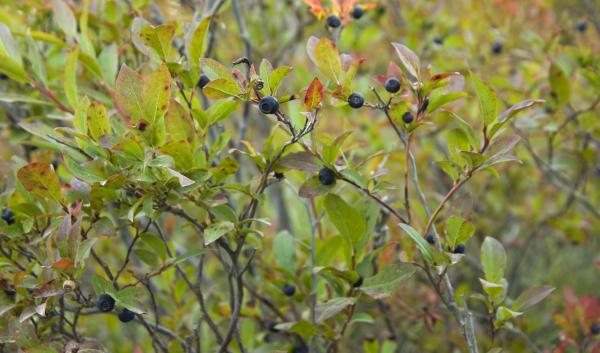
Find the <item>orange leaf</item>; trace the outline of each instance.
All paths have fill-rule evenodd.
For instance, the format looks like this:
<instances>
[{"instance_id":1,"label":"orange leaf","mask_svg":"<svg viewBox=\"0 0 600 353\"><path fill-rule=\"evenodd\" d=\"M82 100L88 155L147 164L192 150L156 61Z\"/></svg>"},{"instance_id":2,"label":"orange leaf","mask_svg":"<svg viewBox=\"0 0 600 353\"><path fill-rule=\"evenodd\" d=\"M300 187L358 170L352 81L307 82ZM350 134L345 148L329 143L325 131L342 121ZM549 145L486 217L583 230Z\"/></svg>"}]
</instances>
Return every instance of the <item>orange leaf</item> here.
<instances>
[{"instance_id":1,"label":"orange leaf","mask_svg":"<svg viewBox=\"0 0 600 353\"><path fill-rule=\"evenodd\" d=\"M69 271L73 269L73 262L71 259L67 258L62 258L52 264L51 267L58 270L63 272L65 271Z\"/></svg>"},{"instance_id":2,"label":"orange leaf","mask_svg":"<svg viewBox=\"0 0 600 353\"><path fill-rule=\"evenodd\" d=\"M307 89L304 101L306 107L308 111L314 110L321 102L323 98L324 94L324 87L320 81L316 76Z\"/></svg>"}]
</instances>

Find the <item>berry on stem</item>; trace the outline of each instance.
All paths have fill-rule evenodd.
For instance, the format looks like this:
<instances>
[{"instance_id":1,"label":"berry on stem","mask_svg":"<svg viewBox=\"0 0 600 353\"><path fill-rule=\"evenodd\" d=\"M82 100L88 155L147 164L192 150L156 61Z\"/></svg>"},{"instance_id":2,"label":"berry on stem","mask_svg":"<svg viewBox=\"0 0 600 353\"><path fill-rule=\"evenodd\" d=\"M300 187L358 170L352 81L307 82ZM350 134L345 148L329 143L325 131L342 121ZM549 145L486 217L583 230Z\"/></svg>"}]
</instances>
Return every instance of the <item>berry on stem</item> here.
<instances>
[{"instance_id":1,"label":"berry on stem","mask_svg":"<svg viewBox=\"0 0 600 353\"><path fill-rule=\"evenodd\" d=\"M443 43L443 38L440 36L435 36L433 39L433 41L435 44L442 45Z\"/></svg>"},{"instance_id":2,"label":"berry on stem","mask_svg":"<svg viewBox=\"0 0 600 353\"><path fill-rule=\"evenodd\" d=\"M492 44L491 49L491 50L493 54L498 55L502 52L503 48L503 44L499 41L496 41Z\"/></svg>"},{"instance_id":3,"label":"berry on stem","mask_svg":"<svg viewBox=\"0 0 600 353\"><path fill-rule=\"evenodd\" d=\"M414 116L409 112L405 112L402 117L402 120L405 122L403 123L409 124L414 120Z\"/></svg>"},{"instance_id":4,"label":"berry on stem","mask_svg":"<svg viewBox=\"0 0 600 353\"><path fill-rule=\"evenodd\" d=\"M269 332L276 333L280 331L275 327L279 324L276 322L269 322L267 326Z\"/></svg>"},{"instance_id":5,"label":"berry on stem","mask_svg":"<svg viewBox=\"0 0 600 353\"><path fill-rule=\"evenodd\" d=\"M198 82L197 85L200 89L204 88L210 81L209 77L207 75L203 74L200 77Z\"/></svg>"},{"instance_id":6,"label":"berry on stem","mask_svg":"<svg viewBox=\"0 0 600 353\"><path fill-rule=\"evenodd\" d=\"M358 288L361 287L364 281L364 279L363 277L359 275L359 276L355 283L353 283L352 287L354 288Z\"/></svg>"},{"instance_id":7,"label":"berry on stem","mask_svg":"<svg viewBox=\"0 0 600 353\"><path fill-rule=\"evenodd\" d=\"M348 98L348 103L350 106L351 107L356 109L362 107L364 103L364 97L359 93L352 93Z\"/></svg>"},{"instance_id":8,"label":"berry on stem","mask_svg":"<svg viewBox=\"0 0 600 353\"><path fill-rule=\"evenodd\" d=\"M341 25L341 21L338 16L331 14L333 15L328 16L326 22L328 26L332 28L336 28L340 26Z\"/></svg>"},{"instance_id":9,"label":"berry on stem","mask_svg":"<svg viewBox=\"0 0 600 353\"><path fill-rule=\"evenodd\" d=\"M385 82L384 86L387 92L391 93L395 93L399 91L401 86L400 82L397 78L392 76L388 78Z\"/></svg>"},{"instance_id":10,"label":"berry on stem","mask_svg":"<svg viewBox=\"0 0 600 353\"><path fill-rule=\"evenodd\" d=\"M119 320L124 323L126 323L133 320L135 317L135 313L125 308L124 308L122 312L118 315Z\"/></svg>"},{"instance_id":11,"label":"berry on stem","mask_svg":"<svg viewBox=\"0 0 600 353\"><path fill-rule=\"evenodd\" d=\"M320 169L318 177L321 184L326 185L330 185L334 184L336 180L336 176L334 171L329 168L325 167L321 168L323 169Z\"/></svg>"},{"instance_id":12,"label":"berry on stem","mask_svg":"<svg viewBox=\"0 0 600 353\"><path fill-rule=\"evenodd\" d=\"M426 240L429 244L434 245L435 243L435 239L433 235L431 234L429 234L426 238Z\"/></svg>"},{"instance_id":13,"label":"berry on stem","mask_svg":"<svg viewBox=\"0 0 600 353\"><path fill-rule=\"evenodd\" d=\"M279 102L274 97L270 96L264 96L259 102L259 108L262 113L267 114L275 114L279 109Z\"/></svg>"},{"instance_id":14,"label":"berry on stem","mask_svg":"<svg viewBox=\"0 0 600 353\"><path fill-rule=\"evenodd\" d=\"M359 19L364 15L364 11L362 7L360 6L355 6L351 13L351 17L355 19Z\"/></svg>"},{"instance_id":15,"label":"berry on stem","mask_svg":"<svg viewBox=\"0 0 600 353\"><path fill-rule=\"evenodd\" d=\"M464 254L466 249L466 246L463 244L457 244L455 248L454 249L454 253L457 254Z\"/></svg>"},{"instance_id":16,"label":"berry on stem","mask_svg":"<svg viewBox=\"0 0 600 353\"><path fill-rule=\"evenodd\" d=\"M576 29L580 32L585 32L587 29L588 25L586 21L582 21L577 24Z\"/></svg>"},{"instance_id":17,"label":"berry on stem","mask_svg":"<svg viewBox=\"0 0 600 353\"><path fill-rule=\"evenodd\" d=\"M590 331L593 334L591 335L596 335L600 334L600 324L598 323L596 323L592 325L591 324Z\"/></svg>"},{"instance_id":18,"label":"berry on stem","mask_svg":"<svg viewBox=\"0 0 600 353\"><path fill-rule=\"evenodd\" d=\"M295 294L296 290L295 286L291 284L286 284L283 288L282 290L284 294L285 295L289 297L293 296Z\"/></svg>"},{"instance_id":19,"label":"berry on stem","mask_svg":"<svg viewBox=\"0 0 600 353\"><path fill-rule=\"evenodd\" d=\"M15 220L14 219L14 213L10 210L8 208L4 208L2 211L2 219L9 225L10 225L14 224Z\"/></svg>"},{"instance_id":20,"label":"berry on stem","mask_svg":"<svg viewBox=\"0 0 600 353\"><path fill-rule=\"evenodd\" d=\"M97 308L102 312L108 312L112 311L115 305L115 301L113 297L108 294L103 294L98 297L96 304Z\"/></svg>"}]
</instances>

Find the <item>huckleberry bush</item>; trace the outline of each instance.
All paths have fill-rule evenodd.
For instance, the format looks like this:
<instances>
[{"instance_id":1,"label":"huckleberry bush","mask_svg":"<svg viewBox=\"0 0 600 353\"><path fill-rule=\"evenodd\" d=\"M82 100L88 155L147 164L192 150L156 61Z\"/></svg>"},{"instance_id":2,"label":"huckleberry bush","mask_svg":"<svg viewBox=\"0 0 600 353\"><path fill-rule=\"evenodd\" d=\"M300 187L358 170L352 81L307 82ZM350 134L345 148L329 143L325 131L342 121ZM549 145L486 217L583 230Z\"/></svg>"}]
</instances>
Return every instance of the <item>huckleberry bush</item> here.
<instances>
[{"instance_id":1,"label":"huckleberry bush","mask_svg":"<svg viewBox=\"0 0 600 353\"><path fill-rule=\"evenodd\" d=\"M24 1L9 0L0 4L0 172L0 352L437 352L599 352L598 247L600 184L600 65L597 12L592 2L572 10L558 1L497 1L476 6L470 2L365 2L353 0L256 1L238 0L180 1L80 0Z\"/></svg>"}]
</instances>

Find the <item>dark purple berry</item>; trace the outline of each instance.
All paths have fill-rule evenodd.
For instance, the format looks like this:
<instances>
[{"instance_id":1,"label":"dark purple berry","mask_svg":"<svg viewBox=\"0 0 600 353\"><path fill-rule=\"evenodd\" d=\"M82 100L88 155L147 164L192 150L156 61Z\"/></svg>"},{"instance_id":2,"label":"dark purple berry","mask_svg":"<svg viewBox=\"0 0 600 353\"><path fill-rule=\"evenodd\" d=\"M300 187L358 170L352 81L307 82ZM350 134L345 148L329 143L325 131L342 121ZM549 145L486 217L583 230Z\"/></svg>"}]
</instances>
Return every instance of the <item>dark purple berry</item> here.
<instances>
[{"instance_id":1,"label":"dark purple berry","mask_svg":"<svg viewBox=\"0 0 600 353\"><path fill-rule=\"evenodd\" d=\"M401 86L401 84L399 80L395 77L389 77L386 81L384 85L385 89L390 93L395 93L399 91Z\"/></svg>"},{"instance_id":2,"label":"dark purple berry","mask_svg":"<svg viewBox=\"0 0 600 353\"><path fill-rule=\"evenodd\" d=\"M341 21L338 17L334 15L330 15L327 19L326 22L328 26L332 28L336 28L340 26L341 25Z\"/></svg>"},{"instance_id":3,"label":"dark purple berry","mask_svg":"<svg viewBox=\"0 0 600 353\"><path fill-rule=\"evenodd\" d=\"M457 244L454 250L454 253L457 254L464 254L466 250L466 246L463 244Z\"/></svg>"},{"instance_id":4,"label":"dark purple berry","mask_svg":"<svg viewBox=\"0 0 600 353\"><path fill-rule=\"evenodd\" d=\"M276 322L270 322L267 326L269 332L276 333L280 331L275 327L279 324Z\"/></svg>"},{"instance_id":5,"label":"dark purple berry","mask_svg":"<svg viewBox=\"0 0 600 353\"><path fill-rule=\"evenodd\" d=\"M498 55L502 52L503 48L503 44L499 41L495 41L492 45L491 50L493 54Z\"/></svg>"},{"instance_id":6,"label":"dark purple berry","mask_svg":"<svg viewBox=\"0 0 600 353\"><path fill-rule=\"evenodd\" d=\"M364 97L359 93L352 93L348 98L348 103L350 106L351 107L356 109L362 107L364 103Z\"/></svg>"},{"instance_id":7,"label":"dark purple berry","mask_svg":"<svg viewBox=\"0 0 600 353\"><path fill-rule=\"evenodd\" d=\"M265 96L260 100L259 104L259 108L262 113L267 114L275 114L279 109L279 102L274 97L270 96Z\"/></svg>"},{"instance_id":8,"label":"dark purple berry","mask_svg":"<svg viewBox=\"0 0 600 353\"><path fill-rule=\"evenodd\" d=\"M199 79L197 86L202 89L203 88L210 82L210 80L208 76L204 74L202 74Z\"/></svg>"},{"instance_id":9,"label":"dark purple berry","mask_svg":"<svg viewBox=\"0 0 600 353\"><path fill-rule=\"evenodd\" d=\"M293 296L295 294L296 290L295 286L291 284L286 284L283 288L282 290L284 294L285 295L289 297Z\"/></svg>"},{"instance_id":10,"label":"dark purple berry","mask_svg":"<svg viewBox=\"0 0 600 353\"><path fill-rule=\"evenodd\" d=\"M124 323L126 323L133 320L135 317L135 313L125 308L118 316L119 320Z\"/></svg>"},{"instance_id":11,"label":"dark purple berry","mask_svg":"<svg viewBox=\"0 0 600 353\"><path fill-rule=\"evenodd\" d=\"M321 169L320 169L318 177L321 184L326 185L326 186L334 184L336 180L336 176L334 171L329 168L325 167Z\"/></svg>"},{"instance_id":12,"label":"dark purple berry","mask_svg":"<svg viewBox=\"0 0 600 353\"><path fill-rule=\"evenodd\" d=\"M352 287L354 288L358 288L361 287L364 281L364 279L363 277L359 275L359 276L355 283L353 283Z\"/></svg>"},{"instance_id":13,"label":"dark purple berry","mask_svg":"<svg viewBox=\"0 0 600 353\"><path fill-rule=\"evenodd\" d=\"M580 32L585 32L587 30L588 24L586 21L582 21L577 24L576 29Z\"/></svg>"},{"instance_id":14,"label":"dark purple berry","mask_svg":"<svg viewBox=\"0 0 600 353\"><path fill-rule=\"evenodd\" d=\"M433 245L435 244L435 240L434 236L430 234L426 237L426 241L430 244Z\"/></svg>"},{"instance_id":15,"label":"dark purple berry","mask_svg":"<svg viewBox=\"0 0 600 353\"><path fill-rule=\"evenodd\" d=\"M14 224L15 220L14 219L14 213L10 210L8 208L4 208L2 211L2 219L9 225L10 225Z\"/></svg>"},{"instance_id":16,"label":"dark purple berry","mask_svg":"<svg viewBox=\"0 0 600 353\"><path fill-rule=\"evenodd\" d=\"M115 301L112 296L111 296L107 294L103 294L98 297L96 305L98 309L102 312L109 312L113 310L115 303Z\"/></svg>"},{"instance_id":17,"label":"dark purple berry","mask_svg":"<svg viewBox=\"0 0 600 353\"><path fill-rule=\"evenodd\" d=\"M358 6L354 7L354 8L351 13L351 17L355 19L359 19L364 15L364 11L362 7Z\"/></svg>"},{"instance_id":18,"label":"dark purple berry","mask_svg":"<svg viewBox=\"0 0 600 353\"><path fill-rule=\"evenodd\" d=\"M414 120L414 116L409 112L405 112L402 117L402 120L405 122L403 123L409 124Z\"/></svg>"},{"instance_id":19,"label":"dark purple berry","mask_svg":"<svg viewBox=\"0 0 600 353\"><path fill-rule=\"evenodd\" d=\"M596 335L600 334L600 324L596 323L592 325L591 324L590 331L593 334L591 335Z\"/></svg>"}]
</instances>

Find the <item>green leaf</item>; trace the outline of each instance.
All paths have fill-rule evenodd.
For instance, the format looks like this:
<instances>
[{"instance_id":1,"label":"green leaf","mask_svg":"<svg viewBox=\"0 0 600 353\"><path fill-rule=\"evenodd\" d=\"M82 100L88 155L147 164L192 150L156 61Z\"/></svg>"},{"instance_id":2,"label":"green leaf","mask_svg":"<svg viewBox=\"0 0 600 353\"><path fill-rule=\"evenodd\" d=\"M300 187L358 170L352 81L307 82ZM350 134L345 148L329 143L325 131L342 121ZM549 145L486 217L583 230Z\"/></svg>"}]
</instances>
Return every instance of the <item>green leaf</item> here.
<instances>
[{"instance_id":1,"label":"green leaf","mask_svg":"<svg viewBox=\"0 0 600 353\"><path fill-rule=\"evenodd\" d=\"M549 70L549 78L551 91L551 95L555 102L558 107L562 107L569 101L570 97L570 81L566 73L561 67L554 63L552 63Z\"/></svg>"},{"instance_id":2,"label":"green leaf","mask_svg":"<svg viewBox=\"0 0 600 353\"><path fill-rule=\"evenodd\" d=\"M352 247L355 252L362 239L365 234L366 226L366 222L364 216L356 209L352 207L340 197L334 194L327 194L324 200L324 205L329 219L334 225L343 237Z\"/></svg>"},{"instance_id":3,"label":"green leaf","mask_svg":"<svg viewBox=\"0 0 600 353\"><path fill-rule=\"evenodd\" d=\"M393 42L392 44L401 62L404 69L408 75L408 79L412 82L421 81L420 66L420 60L414 52L404 45L399 43Z\"/></svg>"},{"instance_id":4,"label":"green leaf","mask_svg":"<svg viewBox=\"0 0 600 353\"><path fill-rule=\"evenodd\" d=\"M236 97L242 93L240 88L237 83L227 79L219 78L209 82L203 89L204 94L209 98L214 99L220 99L232 97Z\"/></svg>"},{"instance_id":5,"label":"green leaf","mask_svg":"<svg viewBox=\"0 0 600 353\"><path fill-rule=\"evenodd\" d=\"M96 295L106 294L104 293L110 294L114 297L115 292L113 287L112 282L111 282L96 274L94 274L91 279L91 283L95 293L96 293Z\"/></svg>"},{"instance_id":6,"label":"green leaf","mask_svg":"<svg viewBox=\"0 0 600 353\"><path fill-rule=\"evenodd\" d=\"M209 109L206 112L208 116L210 125L214 124L223 120L228 117L236 110L238 105L238 101L234 100L220 100L211 105Z\"/></svg>"},{"instance_id":7,"label":"green leaf","mask_svg":"<svg viewBox=\"0 0 600 353\"><path fill-rule=\"evenodd\" d=\"M198 67L200 63L200 59L204 56L207 46L207 36L209 28L213 17L209 16L202 19L194 25L188 33L188 37L186 39L186 47L188 51L188 59L190 64L194 67Z\"/></svg>"},{"instance_id":8,"label":"green leaf","mask_svg":"<svg viewBox=\"0 0 600 353\"><path fill-rule=\"evenodd\" d=\"M423 237L419 232L409 225L404 223L399 223L399 225L410 237L416 244L418 248L423 256L427 261L432 264L433 260L432 250L430 245Z\"/></svg>"},{"instance_id":9,"label":"green leaf","mask_svg":"<svg viewBox=\"0 0 600 353\"><path fill-rule=\"evenodd\" d=\"M275 237L273 245L274 252L277 264L286 270L290 273L296 273L296 265L295 244L294 237L286 230L285 230L278 233Z\"/></svg>"},{"instance_id":10,"label":"green leaf","mask_svg":"<svg viewBox=\"0 0 600 353\"><path fill-rule=\"evenodd\" d=\"M143 296L144 291L140 288L136 287L127 287L117 292L114 299L115 299L117 305L120 305L137 314L144 314L146 311L138 300Z\"/></svg>"},{"instance_id":11,"label":"green leaf","mask_svg":"<svg viewBox=\"0 0 600 353\"><path fill-rule=\"evenodd\" d=\"M54 23L66 34L68 38L73 39L77 36L77 26L75 17L73 13L70 8L64 0L53 0L52 3L53 15Z\"/></svg>"},{"instance_id":12,"label":"green leaf","mask_svg":"<svg viewBox=\"0 0 600 353\"><path fill-rule=\"evenodd\" d=\"M315 171L320 169L321 164L318 158L309 152L293 152L286 155L280 159L277 165L278 167L298 170L311 171Z\"/></svg>"},{"instance_id":13,"label":"green leaf","mask_svg":"<svg viewBox=\"0 0 600 353\"><path fill-rule=\"evenodd\" d=\"M205 253L205 248L195 248L197 249L192 249L186 252L185 253L173 258L168 261L169 264L174 265L187 261L187 260L201 255Z\"/></svg>"},{"instance_id":14,"label":"green leaf","mask_svg":"<svg viewBox=\"0 0 600 353\"><path fill-rule=\"evenodd\" d=\"M315 322L320 323L336 315L347 307L355 304L357 298L345 297L334 298L324 303L318 303L316 306L316 317Z\"/></svg>"},{"instance_id":15,"label":"green leaf","mask_svg":"<svg viewBox=\"0 0 600 353\"><path fill-rule=\"evenodd\" d=\"M313 176L305 181L300 187L298 193L300 197L307 198L313 198L317 196L325 194L334 189L335 184L329 185L323 185L319 180L318 176Z\"/></svg>"},{"instance_id":16,"label":"green leaf","mask_svg":"<svg viewBox=\"0 0 600 353\"><path fill-rule=\"evenodd\" d=\"M446 223L447 243L452 249L458 244L464 243L470 239L474 235L475 231L475 227L470 223L464 220L462 217L454 215L447 218Z\"/></svg>"},{"instance_id":17,"label":"green leaf","mask_svg":"<svg viewBox=\"0 0 600 353\"><path fill-rule=\"evenodd\" d=\"M334 43L326 37L321 37L315 47L315 59L318 67L322 74L326 76L328 80L335 83L339 82L339 79L342 72L342 64L339 52Z\"/></svg>"},{"instance_id":18,"label":"green leaf","mask_svg":"<svg viewBox=\"0 0 600 353\"><path fill-rule=\"evenodd\" d=\"M143 27L139 34L141 40L143 44L153 49L160 59L167 61L172 47L171 43L175 33L176 25L172 23L162 24L155 27L150 25Z\"/></svg>"},{"instance_id":19,"label":"green leaf","mask_svg":"<svg viewBox=\"0 0 600 353\"><path fill-rule=\"evenodd\" d=\"M211 80L222 79L227 80L233 82L233 78L230 70L222 64L217 61L213 59L208 58L204 58L201 60L202 70Z\"/></svg>"},{"instance_id":20,"label":"green leaf","mask_svg":"<svg viewBox=\"0 0 600 353\"><path fill-rule=\"evenodd\" d=\"M480 111L482 115L484 124L488 126L495 122L496 118L498 101L495 93L491 87L482 81L479 77L474 74L471 74L471 80L474 86L475 91L479 99Z\"/></svg>"},{"instance_id":21,"label":"green leaf","mask_svg":"<svg viewBox=\"0 0 600 353\"><path fill-rule=\"evenodd\" d=\"M292 67L287 66L283 66L275 69L271 74L269 78L269 85L271 93L273 96L277 95L277 92L283 80L293 69Z\"/></svg>"},{"instance_id":22,"label":"green leaf","mask_svg":"<svg viewBox=\"0 0 600 353\"><path fill-rule=\"evenodd\" d=\"M79 265L84 265L85 261L89 255L93 246L99 238L90 238L85 240L80 244L80 245L77 251L77 254L75 260L75 266L79 268Z\"/></svg>"},{"instance_id":23,"label":"green leaf","mask_svg":"<svg viewBox=\"0 0 600 353\"><path fill-rule=\"evenodd\" d=\"M19 169L17 173L17 177L25 189L29 192L37 196L44 198L49 198L61 203L62 201L61 186L57 175L51 165L37 162L33 162L26 165Z\"/></svg>"},{"instance_id":24,"label":"green leaf","mask_svg":"<svg viewBox=\"0 0 600 353\"><path fill-rule=\"evenodd\" d=\"M235 226L232 222L226 221L220 221L222 222L213 223L206 228L204 232L204 244L205 246L209 245L220 238L224 235L233 230Z\"/></svg>"},{"instance_id":25,"label":"green leaf","mask_svg":"<svg viewBox=\"0 0 600 353\"><path fill-rule=\"evenodd\" d=\"M50 103L46 101L41 100L25 95L13 93L0 92L0 102L11 103L23 103L39 105L50 105Z\"/></svg>"},{"instance_id":26,"label":"green leaf","mask_svg":"<svg viewBox=\"0 0 600 353\"><path fill-rule=\"evenodd\" d=\"M167 112L170 98L170 83L171 77L166 65L163 64L149 75L143 77L125 65L122 66L116 81L116 98L119 105L131 118L133 123L137 123L141 118L152 124Z\"/></svg>"},{"instance_id":27,"label":"green leaf","mask_svg":"<svg viewBox=\"0 0 600 353\"><path fill-rule=\"evenodd\" d=\"M402 263L393 263L395 264L388 265L375 275L371 277L366 278L363 285L361 287L361 291L375 299L379 299L387 297L393 294L403 282L411 277L415 273L415 268L410 265Z\"/></svg>"},{"instance_id":28,"label":"green leaf","mask_svg":"<svg viewBox=\"0 0 600 353\"><path fill-rule=\"evenodd\" d=\"M75 109L78 107L78 100L77 77L77 65L79 53L79 49L76 47L69 53L64 71L65 76L64 83L64 89L67 100L72 108Z\"/></svg>"},{"instance_id":29,"label":"green leaf","mask_svg":"<svg viewBox=\"0 0 600 353\"><path fill-rule=\"evenodd\" d=\"M110 124L107 110L105 106L97 102L92 102L87 112L87 124L89 129L90 135L93 139L97 141L102 136L110 132Z\"/></svg>"},{"instance_id":30,"label":"green leaf","mask_svg":"<svg viewBox=\"0 0 600 353\"><path fill-rule=\"evenodd\" d=\"M481 260L486 280L493 283L499 283L504 278L504 274L507 262L506 254L503 245L495 239L490 237L486 237L481 247Z\"/></svg>"},{"instance_id":31,"label":"green leaf","mask_svg":"<svg viewBox=\"0 0 600 353\"><path fill-rule=\"evenodd\" d=\"M98 59L98 63L101 71L104 82L108 84L110 88L114 86L118 70L118 50L116 42L104 47L104 48L99 55Z\"/></svg>"},{"instance_id":32,"label":"green leaf","mask_svg":"<svg viewBox=\"0 0 600 353\"><path fill-rule=\"evenodd\" d=\"M31 64L32 69L34 74L38 81L42 83L44 86L48 86L48 81L46 69L45 61L42 57L40 50L37 44L31 37L28 32L27 36L28 48L28 52L27 59Z\"/></svg>"},{"instance_id":33,"label":"green leaf","mask_svg":"<svg viewBox=\"0 0 600 353\"><path fill-rule=\"evenodd\" d=\"M144 103L144 119L148 121L152 124L158 119L164 116L168 109L171 93L170 89L171 77L167 65L163 64L161 66L144 78L143 95L142 99Z\"/></svg>"},{"instance_id":34,"label":"green leaf","mask_svg":"<svg viewBox=\"0 0 600 353\"><path fill-rule=\"evenodd\" d=\"M524 292L513 302L511 306L512 310L517 311L523 311L536 304L540 302L555 290L555 288L551 286L545 285L541 285L528 288L525 292Z\"/></svg>"}]
</instances>

